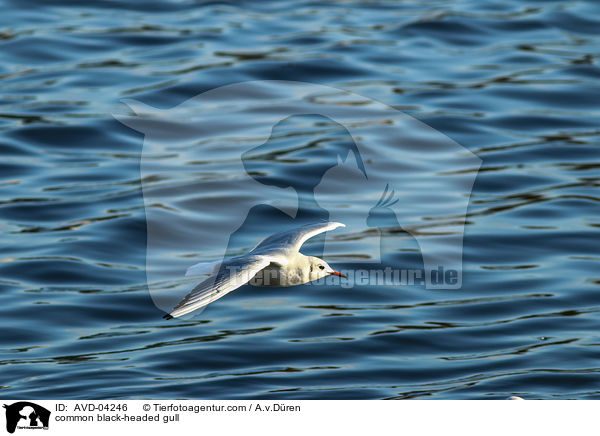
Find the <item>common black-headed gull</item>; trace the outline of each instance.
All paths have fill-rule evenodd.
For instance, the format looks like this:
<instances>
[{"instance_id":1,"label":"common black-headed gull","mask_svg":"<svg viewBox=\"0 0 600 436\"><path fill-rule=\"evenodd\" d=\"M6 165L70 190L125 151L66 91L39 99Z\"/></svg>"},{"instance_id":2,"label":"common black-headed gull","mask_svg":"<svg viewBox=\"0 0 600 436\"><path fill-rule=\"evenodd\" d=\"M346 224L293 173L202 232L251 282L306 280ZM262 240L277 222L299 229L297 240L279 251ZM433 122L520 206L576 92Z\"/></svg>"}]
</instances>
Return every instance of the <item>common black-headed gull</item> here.
<instances>
[{"instance_id":1,"label":"common black-headed gull","mask_svg":"<svg viewBox=\"0 0 600 436\"><path fill-rule=\"evenodd\" d=\"M346 226L338 222L308 224L302 227L278 233L268 237L261 242L246 255L228 258L218 262L200 263L193 266L188 269L186 276L208 273L212 275L199 284L178 303L170 313L164 316L165 320L182 316L203 307L245 284L249 284L257 286L277 286L281 287L299 285L330 275L345 277L342 273L334 270L323 260L313 256L306 256L299 252L302 245L310 238L324 232Z\"/></svg>"}]
</instances>

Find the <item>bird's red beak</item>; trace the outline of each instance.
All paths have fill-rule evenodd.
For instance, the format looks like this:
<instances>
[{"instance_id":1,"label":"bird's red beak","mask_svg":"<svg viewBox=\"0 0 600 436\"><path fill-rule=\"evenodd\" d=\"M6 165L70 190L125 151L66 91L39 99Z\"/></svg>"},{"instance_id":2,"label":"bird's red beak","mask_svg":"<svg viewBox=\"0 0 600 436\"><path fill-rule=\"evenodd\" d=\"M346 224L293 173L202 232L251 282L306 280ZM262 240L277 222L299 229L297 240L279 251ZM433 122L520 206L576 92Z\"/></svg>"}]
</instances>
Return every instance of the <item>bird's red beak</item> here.
<instances>
[{"instance_id":1,"label":"bird's red beak","mask_svg":"<svg viewBox=\"0 0 600 436\"><path fill-rule=\"evenodd\" d=\"M330 275L334 275L339 276L345 278L347 278L347 276L337 271L332 271L331 273L330 271Z\"/></svg>"}]
</instances>

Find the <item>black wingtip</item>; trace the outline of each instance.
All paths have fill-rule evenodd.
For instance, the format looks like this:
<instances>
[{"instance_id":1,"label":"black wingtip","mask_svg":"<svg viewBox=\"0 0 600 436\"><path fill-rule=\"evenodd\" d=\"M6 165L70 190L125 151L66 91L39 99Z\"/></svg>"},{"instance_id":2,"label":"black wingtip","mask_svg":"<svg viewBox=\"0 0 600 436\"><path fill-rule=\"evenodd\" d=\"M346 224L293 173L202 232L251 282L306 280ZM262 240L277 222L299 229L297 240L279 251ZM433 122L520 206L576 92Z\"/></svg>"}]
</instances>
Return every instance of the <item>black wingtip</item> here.
<instances>
[{"instance_id":1,"label":"black wingtip","mask_svg":"<svg viewBox=\"0 0 600 436\"><path fill-rule=\"evenodd\" d=\"M168 320L175 318L172 315L168 314L167 314L163 316L163 319Z\"/></svg>"}]
</instances>

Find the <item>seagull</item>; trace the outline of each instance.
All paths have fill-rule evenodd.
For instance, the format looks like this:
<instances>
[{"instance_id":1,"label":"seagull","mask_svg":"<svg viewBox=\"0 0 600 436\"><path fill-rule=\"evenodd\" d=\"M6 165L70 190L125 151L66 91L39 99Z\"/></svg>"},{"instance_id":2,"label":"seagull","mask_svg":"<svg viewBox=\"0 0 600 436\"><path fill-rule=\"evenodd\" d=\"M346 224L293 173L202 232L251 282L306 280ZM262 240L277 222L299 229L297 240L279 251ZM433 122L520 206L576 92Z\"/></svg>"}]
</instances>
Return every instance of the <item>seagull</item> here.
<instances>
[{"instance_id":1,"label":"seagull","mask_svg":"<svg viewBox=\"0 0 600 436\"><path fill-rule=\"evenodd\" d=\"M200 283L179 302L170 313L162 318L169 319L180 317L205 306L246 284L257 286L272 286L285 287L303 284L330 275L346 278L346 276L330 267L326 262L317 257L304 255L298 251L307 240L317 235L346 225L338 222L322 222L324 223L311 224L272 235L263 240L246 255L227 258L217 262L204 262L191 266L186 273L186 277L202 274L212 274L207 279Z\"/></svg>"}]
</instances>

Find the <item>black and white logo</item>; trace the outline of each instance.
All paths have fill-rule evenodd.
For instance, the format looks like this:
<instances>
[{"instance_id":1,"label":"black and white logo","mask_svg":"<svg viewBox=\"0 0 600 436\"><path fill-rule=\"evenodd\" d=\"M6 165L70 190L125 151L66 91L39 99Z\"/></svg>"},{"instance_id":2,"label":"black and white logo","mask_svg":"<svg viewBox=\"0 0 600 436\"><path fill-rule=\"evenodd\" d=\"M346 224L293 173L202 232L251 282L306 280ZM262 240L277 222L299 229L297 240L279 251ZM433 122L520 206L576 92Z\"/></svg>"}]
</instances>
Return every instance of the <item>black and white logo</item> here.
<instances>
[{"instance_id":1,"label":"black and white logo","mask_svg":"<svg viewBox=\"0 0 600 436\"><path fill-rule=\"evenodd\" d=\"M14 433L16 429L48 429L50 416L51 412L43 407L31 402L22 401L8 405L4 405L6 417L6 429L10 434Z\"/></svg>"}]
</instances>

